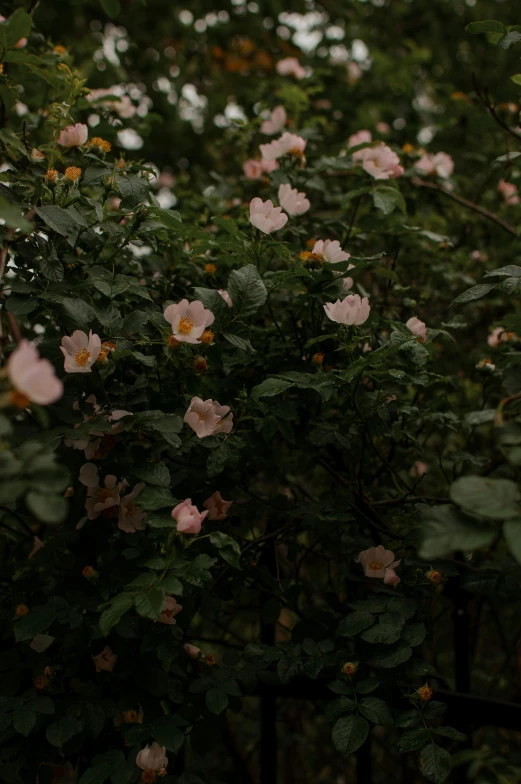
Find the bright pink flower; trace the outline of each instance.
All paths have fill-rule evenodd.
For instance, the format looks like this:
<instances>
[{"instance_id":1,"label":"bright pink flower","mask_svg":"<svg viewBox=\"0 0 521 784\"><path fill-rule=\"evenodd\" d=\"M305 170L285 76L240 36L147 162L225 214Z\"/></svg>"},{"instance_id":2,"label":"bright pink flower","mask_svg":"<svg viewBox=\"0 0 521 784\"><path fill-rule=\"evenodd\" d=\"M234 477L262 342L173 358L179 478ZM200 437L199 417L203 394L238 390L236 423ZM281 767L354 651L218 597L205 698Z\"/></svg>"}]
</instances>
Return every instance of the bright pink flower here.
<instances>
[{"instance_id":1,"label":"bright pink flower","mask_svg":"<svg viewBox=\"0 0 521 784\"><path fill-rule=\"evenodd\" d=\"M388 570L392 570L401 563L399 560L395 561L393 552L385 549L382 545L375 547L371 547L364 551L360 552L359 557L360 564L363 566L365 577L376 578L385 578Z\"/></svg>"},{"instance_id":2,"label":"bright pink flower","mask_svg":"<svg viewBox=\"0 0 521 784\"><path fill-rule=\"evenodd\" d=\"M454 170L454 163L452 157L446 153L440 152L441 153L433 154L425 153L415 164L415 168L423 174L427 176L432 175L436 175L443 178L447 178L451 176Z\"/></svg>"},{"instance_id":3,"label":"bright pink flower","mask_svg":"<svg viewBox=\"0 0 521 784\"><path fill-rule=\"evenodd\" d=\"M45 546L45 544L39 537L35 536L34 535L33 542L33 548L28 556L28 560L29 559L33 558L36 553Z\"/></svg>"},{"instance_id":4,"label":"bright pink flower","mask_svg":"<svg viewBox=\"0 0 521 784\"><path fill-rule=\"evenodd\" d=\"M233 307L233 302L227 290L223 290L219 289L218 292L223 299L229 307Z\"/></svg>"},{"instance_id":5,"label":"bright pink flower","mask_svg":"<svg viewBox=\"0 0 521 784\"><path fill-rule=\"evenodd\" d=\"M74 125L70 125L65 129L61 131L57 142L62 146L70 148L71 147L84 145L87 141L88 137L88 125L77 123Z\"/></svg>"},{"instance_id":6,"label":"bright pink flower","mask_svg":"<svg viewBox=\"0 0 521 784\"><path fill-rule=\"evenodd\" d=\"M10 354L6 368L8 378L14 389L10 394L13 404L23 409L31 402L41 405L50 405L63 396L63 384L56 376L53 365L47 360L39 357L38 351L34 345L25 340L21 340L19 346Z\"/></svg>"},{"instance_id":7,"label":"bright pink flower","mask_svg":"<svg viewBox=\"0 0 521 784\"><path fill-rule=\"evenodd\" d=\"M271 113L270 117L262 122L260 132L266 135L273 135L280 132L286 124L287 118L286 112L284 106L277 106Z\"/></svg>"},{"instance_id":8,"label":"bright pink flower","mask_svg":"<svg viewBox=\"0 0 521 784\"><path fill-rule=\"evenodd\" d=\"M406 327L410 330L412 334L419 338L420 338L420 342L424 342L427 337L427 331L426 324L416 317L411 317L406 323Z\"/></svg>"},{"instance_id":9,"label":"bright pink flower","mask_svg":"<svg viewBox=\"0 0 521 784\"><path fill-rule=\"evenodd\" d=\"M171 625L176 624L175 616L181 612L183 608L174 597L167 595L164 600L163 610L158 621L164 624Z\"/></svg>"},{"instance_id":10,"label":"bright pink flower","mask_svg":"<svg viewBox=\"0 0 521 784\"><path fill-rule=\"evenodd\" d=\"M116 663L118 656L114 654L111 648L107 644L102 652L95 656L92 656L95 666L97 672L105 671L112 672Z\"/></svg>"},{"instance_id":11,"label":"bright pink flower","mask_svg":"<svg viewBox=\"0 0 521 784\"><path fill-rule=\"evenodd\" d=\"M264 233L268 234L281 228L288 222L288 216L284 213L280 207L275 207L270 199L264 203L259 197L255 197L250 203L250 223Z\"/></svg>"},{"instance_id":12,"label":"bright pink flower","mask_svg":"<svg viewBox=\"0 0 521 784\"><path fill-rule=\"evenodd\" d=\"M371 143L372 139L372 133L368 130L361 130L349 136L347 143L348 147L351 148L366 143Z\"/></svg>"},{"instance_id":13,"label":"bright pink flower","mask_svg":"<svg viewBox=\"0 0 521 784\"><path fill-rule=\"evenodd\" d=\"M98 358L101 350L101 338L90 330L88 336L84 331L77 330L70 337L65 335L62 339L62 344L60 348L64 356L64 368L67 373L90 373L92 366Z\"/></svg>"},{"instance_id":14,"label":"bright pink flower","mask_svg":"<svg viewBox=\"0 0 521 784\"><path fill-rule=\"evenodd\" d=\"M200 648L191 644L185 643L183 647L185 651L190 658L197 659L201 656L202 652Z\"/></svg>"},{"instance_id":15,"label":"bright pink flower","mask_svg":"<svg viewBox=\"0 0 521 784\"><path fill-rule=\"evenodd\" d=\"M145 487L145 483L138 483L131 492L121 497L119 506L118 517L118 528L127 533L134 533L137 531L145 529L145 525L144 520L147 514L134 504L134 500Z\"/></svg>"},{"instance_id":16,"label":"bright pink flower","mask_svg":"<svg viewBox=\"0 0 521 784\"><path fill-rule=\"evenodd\" d=\"M278 199L282 208L290 215L299 215L307 212L310 208L310 203L306 196L306 194L295 189L291 188L290 184L286 183L280 185L278 191Z\"/></svg>"},{"instance_id":17,"label":"bright pink flower","mask_svg":"<svg viewBox=\"0 0 521 784\"><path fill-rule=\"evenodd\" d=\"M330 320L349 326L352 325L361 325L366 321L370 313L370 307L366 296L362 300L358 294L349 295L343 300L338 300L334 303L327 303L324 307L326 314Z\"/></svg>"},{"instance_id":18,"label":"bright pink flower","mask_svg":"<svg viewBox=\"0 0 521 784\"><path fill-rule=\"evenodd\" d=\"M520 199L516 185L512 183L506 181L502 179L498 184L498 190L504 199L505 202L510 205L516 205L520 203Z\"/></svg>"},{"instance_id":19,"label":"bright pink flower","mask_svg":"<svg viewBox=\"0 0 521 784\"><path fill-rule=\"evenodd\" d=\"M176 520L177 524L177 530L179 533L192 534L196 534L200 532L202 523L209 512L207 511L200 513L196 506L191 504L191 499L185 499L172 510L171 514L172 518Z\"/></svg>"},{"instance_id":20,"label":"bright pink flower","mask_svg":"<svg viewBox=\"0 0 521 784\"><path fill-rule=\"evenodd\" d=\"M428 464L421 461L415 461L412 466L410 470L411 476L418 478L422 477L428 472L429 468Z\"/></svg>"},{"instance_id":21,"label":"bright pink flower","mask_svg":"<svg viewBox=\"0 0 521 784\"><path fill-rule=\"evenodd\" d=\"M333 241L329 240L317 240L312 250L312 255L320 257L324 262L335 264L350 259L351 254L343 251L338 240ZM348 268L352 269L353 265Z\"/></svg>"},{"instance_id":22,"label":"bright pink flower","mask_svg":"<svg viewBox=\"0 0 521 784\"><path fill-rule=\"evenodd\" d=\"M404 173L404 169L400 164L400 159L393 150L383 143L378 144L355 151L352 155L353 160L362 164L362 168L375 179L382 179L382 180L399 177Z\"/></svg>"},{"instance_id":23,"label":"bright pink flower","mask_svg":"<svg viewBox=\"0 0 521 784\"><path fill-rule=\"evenodd\" d=\"M186 342L192 344L199 344L201 336L207 327L213 323L215 318L213 312L205 308L201 302L197 300L189 303L185 298L178 303L167 306L164 311L164 319L171 324L173 337L180 342Z\"/></svg>"},{"instance_id":24,"label":"bright pink flower","mask_svg":"<svg viewBox=\"0 0 521 784\"><path fill-rule=\"evenodd\" d=\"M291 75L300 80L306 77L306 69L302 66L300 64L297 58L293 57L287 57L277 62L276 67L277 73L284 76Z\"/></svg>"},{"instance_id":25,"label":"bright pink flower","mask_svg":"<svg viewBox=\"0 0 521 784\"><path fill-rule=\"evenodd\" d=\"M168 765L168 759L166 756L166 747L161 747L158 743L154 741L151 746L147 746L138 753L136 757L136 765L143 770L151 770L158 771L164 768Z\"/></svg>"},{"instance_id":26,"label":"bright pink flower","mask_svg":"<svg viewBox=\"0 0 521 784\"><path fill-rule=\"evenodd\" d=\"M263 160L275 160L289 153L293 155L302 157L307 144L305 139L295 134L285 132L280 138L269 143L259 146Z\"/></svg>"},{"instance_id":27,"label":"bright pink flower","mask_svg":"<svg viewBox=\"0 0 521 784\"><path fill-rule=\"evenodd\" d=\"M230 406L222 406L216 401L209 399L204 401L198 397L193 397L187 410L184 417L184 422L188 424L195 432L200 439L217 433L227 433L231 432L233 425L233 414L227 416L230 411Z\"/></svg>"},{"instance_id":28,"label":"bright pink flower","mask_svg":"<svg viewBox=\"0 0 521 784\"><path fill-rule=\"evenodd\" d=\"M207 499L203 502L203 507L208 510L209 520L222 520L226 518L229 509L233 502L231 501L225 501L222 497L220 491L216 491Z\"/></svg>"}]
</instances>

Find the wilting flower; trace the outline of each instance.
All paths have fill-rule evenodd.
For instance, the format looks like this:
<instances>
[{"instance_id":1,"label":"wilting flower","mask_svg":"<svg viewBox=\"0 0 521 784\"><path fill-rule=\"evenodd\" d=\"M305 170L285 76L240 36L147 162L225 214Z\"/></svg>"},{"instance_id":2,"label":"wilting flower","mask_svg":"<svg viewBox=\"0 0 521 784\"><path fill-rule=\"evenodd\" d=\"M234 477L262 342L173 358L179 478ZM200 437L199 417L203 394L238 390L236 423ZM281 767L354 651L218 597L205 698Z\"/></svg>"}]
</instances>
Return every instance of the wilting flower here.
<instances>
[{"instance_id":1,"label":"wilting flower","mask_svg":"<svg viewBox=\"0 0 521 784\"><path fill-rule=\"evenodd\" d=\"M329 240L317 240L314 245L312 251L312 256L329 263L335 264L349 259L351 254L343 251L338 240L333 241Z\"/></svg>"},{"instance_id":2,"label":"wilting flower","mask_svg":"<svg viewBox=\"0 0 521 784\"><path fill-rule=\"evenodd\" d=\"M97 672L105 671L112 672L116 663L118 657L109 646L105 646L102 652L95 656L92 656L95 666Z\"/></svg>"},{"instance_id":3,"label":"wilting flower","mask_svg":"<svg viewBox=\"0 0 521 784\"><path fill-rule=\"evenodd\" d=\"M40 358L37 348L31 343L25 340L21 340L18 346L9 357L6 368L8 378L13 388L9 395L10 402L20 408L25 408L32 402L41 405L48 405L57 401L63 394L63 384L56 376L53 365L47 360Z\"/></svg>"},{"instance_id":4,"label":"wilting flower","mask_svg":"<svg viewBox=\"0 0 521 784\"><path fill-rule=\"evenodd\" d=\"M404 169L400 164L399 158L393 150L383 143L379 143L371 147L367 147L353 152L352 157L354 161L362 164L362 168L369 174L376 179L387 179L399 177L404 173Z\"/></svg>"},{"instance_id":5,"label":"wilting flower","mask_svg":"<svg viewBox=\"0 0 521 784\"><path fill-rule=\"evenodd\" d=\"M200 648L191 644L185 643L183 647L185 651L190 658L197 659L201 656L202 652Z\"/></svg>"},{"instance_id":6,"label":"wilting flower","mask_svg":"<svg viewBox=\"0 0 521 784\"><path fill-rule=\"evenodd\" d=\"M87 487L87 499L85 504L89 521L95 519L104 511L120 504L120 493L124 486L123 484L117 482L117 477L113 475L106 475L103 488L99 484L98 469L96 465L92 463L86 463L80 468L79 481Z\"/></svg>"},{"instance_id":7,"label":"wilting flower","mask_svg":"<svg viewBox=\"0 0 521 784\"><path fill-rule=\"evenodd\" d=\"M64 368L67 373L90 373L92 365L96 362L101 350L101 340L99 336L89 331L89 335L82 331L76 329L71 336L64 336L62 339L62 344L60 348L64 356Z\"/></svg>"},{"instance_id":8,"label":"wilting flower","mask_svg":"<svg viewBox=\"0 0 521 784\"><path fill-rule=\"evenodd\" d=\"M517 337L514 332L509 332L505 331L503 327L498 327L493 330L493 332L488 336L487 341L488 345L495 348L499 346L503 342L507 342L511 340L515 340Z\"/></svg>"},{"instance_id":9,"label":"wilting flower","mask_svg":"<svg viewBox=\"0 0 521 784\"><path fill-rule=\"evenodd\" d=\"M118 528L127 533L134 533L139 530L145 530L145 525L144 520L146 515L133 501L145 487L145 483L138 483L131 492L120 498L118 517Z\"/></svg>"},{"instance_id":10,"label":"wilting flower","mask_svg":"<svg viewBox=\"0 0 521 784\"><path fill-rule=\"evenodd\" d=\"M279 104L271 113L270 117L262 122L260 132L266 135L273 135L280 132L285 126L287 119L285 108Z\"/></svg>"},{"instance_id":11,"label":"wilting flower","mask_svg":"<svg viewBox=\"0 0 521 784\"><path fill-rule=\"evenodd\" d=\"M29 559L33 558L38 551L44 547L45 547L45 543L38 537L34 535L33 542L33 547L31 551L28 556L28 560Z\"/></svg>"},{"instance_id":12,"label":"wilting flower","mask_svg":"<svg viewBox=\"0 0 521 784\"><path fill-rule=\"evenodd\" d=\"M243 164L243 172L246 179L251 180L256 180L261 179L264 174L267 174L279 168L279 164L276 160L250 159Z\"/></svg>"},{"instance_id":13,"label":"wilting flower","mask_svg":"<svg viewBox=\"0 0 521 784\"><path fill-rule=\"evenodd\" d=\"M280 185L278 191L278 199L282 208L290 215L299 215L307 212L310 208L310 203L306 196L306 194L295 189L291 188L290 184L285 183Z\"/></svg>"},{"instance_id":14,"label":"wilting flower","mask_svg":"<svg viewBox=\"0 0 521 784\"><path fill-rule=\"evenodd\" d=\"M426 324L416 317L411 317L406 323L406 327L410 330L412 334L420 339L420 342L424 342L427 337L427 331Z\"/></svg>"},{"instance_id":15,"label":"wilting flower","mask_svg":"<svg viewBox=\"0 0 521 784\"><path fill-rule=\"evenodd\" d=\"M66 129L62 130L59 136L58 141L59 144L65 147L71 147L84 145L87 141L88 137L88 125L77 123L74 125L69 125Z\"/></svg>"},{"instance_id":16,"label":"wilting flower","mask_svg":"<svg viewBox=\"0 0 521 784\"><path fill-rule=\"evenodd\" d=\"M512 183L506 181L502 179L498 184L498 190L502 196L505 202L510 205L516 205L520 203L520 199L516 185Z\"/></svg>"},{"instance_id":17,"label":"wilting flower","mask_svg":"<svg viewBox=\"0 0 521 784\"><path fill-rule=\"evenodd\" d=\"M229 307L233 307L233 302L227 290L223 290L219 289L218 292L223 299Z\"/></svg>"},{"instance_id":18,"label":"wilting flower","mask_svg":"<svg viewBox=\"0 0 521 784\"><path fill-rule=\"evenodd\" d=\"M368 130L361 130L349 136L347 143L348 147L350 148L366 143L371 143L372 139L372 133Z\"/></svg>"},{"instance_id":19,"label":"wilting flower","mask_svg":"<svg viewBox=\"0 0 521 784\"><path fill-rule=\"evenodd\" d=\"M415 461L411 467L410 472L411 476L418 478L422 477L428 472L429 468L428 464L421 461Z\"/></svg>"},{"instance_id":20,"label":"wilting flower","mask_svg":"<svg viewBox=\"0 0 521 784\"><path fill-rule=\"evenodd\" d=\"M207 499L203 503L204 508L208 510L209 520L222 520L226 518L229 509L233 502L224 500L221 495L220 491L216 491Z\"/></svg>"},{"instance_id":21,"label":"wilting flower","mask_svg":"<svg viewBox=\"0 0 521 784\"><path fill-rule=\"evenodd\" d=\"M186 342L192 344L197 344L201 342L200 338L206 328L214 322L214 314L203 306L202 302L197 300L189 303L185 298L178 303L167 306L164 311L164 318L171 324L173 337L179 342Z\"/></svg>"},{"instance_id":22,"label":"wilting flower","mask_svg":"<svg viewBox=\"0 0 521 784\"><path fill-rule=\"evenodd\" d=\"M201 513L195 505L192 505L191 499L185 499L172 510L171 515L173 519L177 521L177 530L179 533L192 534L196 534L200 532L202 523L209 512L207 511Z\"/></svg>"},{"instance_id":23,"label":"wilting flower","mask_svg":"<svg viewBox=\"0 0 521 784\"><path fill-rule=\"evenodd\" d=\"M364 323L370 315L370 307L366 296L362 300L358 294L349 295L343 300L338 300L334 303L328 303L323 307L329 319L338 323L348 325L359 325Z\"/></svg>"},{"instance_id":24,"label":"wilting flower","mask_svg":"<svg viewBox=\"0 0 521 784\"><path fill-rule=\"evenodd\" d=\"M280 138L269 143L259 146L263 160L276 160L286 154L290 153L296 156L302 156L306 147L307 141L298 135L287 132L285 132Z\"/></svg>"},{"instance_id":25,"label":"wilting flower","mask_svg":"<svg viewBox=\"0 0 521 784\"><path fill-rule=\"evenodd\" d=\"M276 67L277 73L284 76L291 75L300 80L306 77L306 70L299 62L297 58L293 57L287 57L277 62Z\"/></svg>"},{"instance_id":26,"label":"wilting flower","mask_svg":"<svg viewBox=\"0 0 521 784\"><path fill-rule=\"evenodd\" d=\"M443 178L447 178L451 176L454 170L454 163L452 157L446 153L440 152L434 155L426 153L415 163L415 168L424 175L436 175Z\"/></svg>"},{"instance_id":27,"label":"wilting flower","mask_svg":"<svg viewBox=\"0 0 521 784\"><path fill-rule=\"evenodd\" d=\"M375 547L371 547L364 551L360 552L359 556L359 560L364 570L366 576L372 578L385 578L388 570L392 570L400 564L400 561L395 561L393 552L385 549L382 545Z\"/></svg>"},{"instance_id":28,"label":"wilting flower","mask_svg":"<svg viewBox=\"0 0 521 784\"><path fill-rule=\"evenodd\" d=\"M152 770L156 771L166 767L168 764L168 759L166 756L166 747L161 747L158 743L154 741L151 746L147 746L138 753L136 757L136 765L143 770Z\"/></svg>"},{"instance_id":29,"label":"wilting flower","mask_svg":"<svg viewBox=\"0 0 521 784\"><path fill-rule=\"evenodd\" d=\"M250 223L264 233L268 234L281 228L288 222L288 216L284 213L280 207L274 207L271 200L264 202L257 196L250 202Z\"/></svg>"},{"instance_id":30,"label":"wilting flower","mask_svg":"<svg viewBox=\"0 0 521 784\"><path fill-rule=\"evenodd\" d=\"M168 595L165 596L163 608L159 620L162 624L172 625L176 624L175 616L181 612L183 608L174 597Z\"/></svg>"},{"instance_id":31,"label":"wilting flower","mask_svg":"<svg viewBox=\"0 0 521 784\"><path fill-rule=\"evenodd\" d=\"M195 432L200 439L217 433L227 433L231 432L233 425L233 414L227 415L230 411L230 406L221 406L218 402L211 399L203 400L198 397L193 397L187 410L184 417L184 422L188 424Z\"/></svg>"}]
</instances>

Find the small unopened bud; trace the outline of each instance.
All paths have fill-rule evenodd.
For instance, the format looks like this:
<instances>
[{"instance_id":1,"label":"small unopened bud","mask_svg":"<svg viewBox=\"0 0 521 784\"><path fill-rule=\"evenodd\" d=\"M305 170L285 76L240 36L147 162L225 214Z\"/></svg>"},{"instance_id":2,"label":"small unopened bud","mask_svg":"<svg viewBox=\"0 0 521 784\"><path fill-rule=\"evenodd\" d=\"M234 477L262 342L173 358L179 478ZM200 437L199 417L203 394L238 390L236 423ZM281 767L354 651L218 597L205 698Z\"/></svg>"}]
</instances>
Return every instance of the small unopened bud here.
<instances>
[{"instance_id":1,"label":"small unopened bud","mask_svg":"<svg viewBox=\"0 0 521 784\"><path fill-rule=\"evenodd\" d=\"M346 662L342 667L342 672L347 675L351 676L355 674L358 668L358 663L356 662Z\"/></svg>"},{"instance_id":2,"label":"small unopened bud","mask_svg":"<svg viewBox=\"0 0 521 784\"><path fill-rule=\"evenodd\" d=\"M217 269L216 265L212 263L206 263L204 267L206 273L211 274L215 274L215 273Z\"/></svg>"},{"instance_id":3,"label":"small unopened bud","mask_svg":"<svg viewBox=\"0 0 521 784\"><path fill-rule=\"evenodd\" d=\"M86 565L82 570L82 576L83 576L88 579L93 577L97 574L95 570L91 565Z\"/></svg>"},{"instance_id":4,"label":"small unopened bud","mask_svg":"<svg viewBox=\"0 0 521 784\"><path fill-rule=\"evenodd\" d=\"M426 574L427 579L432 583L436 585L442 582L443 576L441 572L433 569L429 571Z\"/></svg>"},{"instance_id":5,"label":"small unopened bud","mask_svg":"<svg viewBox=\"0 0 521 784\"><path fill-rule=\"evenodd\" d=\"M48 684L48 679L44 676L42 675L35 677L33 682L35 687L38 691L43 691L41 690L45 689Z\"/></svg>"},{"instance_id":6,"label":"small unopened bud","mask_svg":"<svg viewBox=\"0 0 521 784\"><path fill-rule=\"evenodd\" d=\"M209 667L213 667L216 663L216 656L213 654L207 654L204 660L204 663Z\"/></svg>"},{"instance_id":7,"label":"small unopened bud","mask_svg":"<svg viewBox=\"0 0 521 784\"><path fill-rule=\"evenodd\" d=\"M433 689L426 684L420 688L416 692L416 696L421 700L426 702L430 701L433 695Z\"/></svg>"},{"instance_id":8,"label":"small unopened bud","mask_svg":"<svg viewBox=\"0 0 521 784\"><path fill-rule=\"evenodd\" d=\"M181 346L181 342L176 339L173 335L169 335L166 340L168 346L173 349L177 349Z\"/></svg>"},{"instance_id":9,"label":"small unopened bud","mask_svg":"<svg viewBox=\"0 0 521 784\"><path fill-rule=\"evenodd\" d=\"M322 353L318 352L313 355L311 360L313 364L318 365L322 365L323 362L326 356Z\"/></svg>"},{"instance_id":10,"label":"small unopened bud","mask_svg":"<svg viewBox=\"0 0 521 784\"><path fill-rule=\"evenodd\" d=\"M46 171L45 177L48 182L55 182L58 176L58 172L55 168L51 168Z\"/></svg>"},{"instance_id":11,"label":"small unopened bud","mask_svg":"<svg viewBox=\"0 0 521 784\"><path fill-rule=\"evenodd\" d=\"M194 368L196 372L201 373L205 372L207 370L208 364L207 360L203 357L199 355L194 358Z\"/></svg>"},{"instance_id":12,"label":"small unopened bud","mask_svg":"<svg viewBox=\"0 0 521 784\"><path fill-rule=\"evenodd\" d=\"M26 616L29 612L29 609L27 605L23 604L19 604L16 608L15 611L15 615L18 617L22 617Z\"/></svg>"},{"instance_id":13,"label":"small unopened bud","mask_svg":"<svg viewBox=\"0 0 521 784\"><path fill-rule=\"evenodd\" d=\"M204 331L200 337L200 341L205 344L210 345L213 343L215 336L214 332L212 330L206 329L208 330L204 330Z\"/></svg>"},{"instance_id":14,"label":"small unopened bud","mask_svg":"<svg viewBox=\"0 0 521 784\"><path fill-rule=\"evenodd\" d=\"M82 169L79 167L71 166L66 168L64 174L65 178L72 182L77 181L81 177Z\"/></svg>"}]
</instances>

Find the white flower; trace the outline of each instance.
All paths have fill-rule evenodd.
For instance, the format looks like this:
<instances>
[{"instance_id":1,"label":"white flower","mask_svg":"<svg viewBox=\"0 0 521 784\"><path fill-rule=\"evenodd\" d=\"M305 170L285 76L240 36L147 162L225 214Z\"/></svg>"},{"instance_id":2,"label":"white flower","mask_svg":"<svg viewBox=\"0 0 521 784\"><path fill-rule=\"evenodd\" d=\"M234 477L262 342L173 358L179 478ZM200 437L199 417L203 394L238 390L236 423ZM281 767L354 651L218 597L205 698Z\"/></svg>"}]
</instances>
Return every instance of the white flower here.
<instances>
[{"instance_id":1,"label":"white flower","mask_svg":"<svg viewBox=\"0 0 521 784\"><path fill-rule=\"evenodd\" d=\"M165 308L164 317L171 325L173 335L177 341L193 344L199 344L201 341L199 339L207 327L211 325L214 321L214 314L203 306L202 302L196 300L190 303L185 298L178 303L169 305Z\"/></svg>"},{"instance_id":2,"label":"white flower","mask_svg":"<svg viewBox=\"0 0 521 784\"><path fill-rule=\"evenodd\" d=\"M285 183L280 185L278 191L278 199L283 209L290 215L299 215L307 212L310 208L310 203L306 196L306 194L295 189L291 188L290 184Z\"/></svg>"},{"instance_id":3,"label":"white flower","mask_svg":"<svg viewBox=\"0 0 521 784\"><path fill-rule=\"evenodd\" d=\"M285 126L287 119L285 108L280 105L275 108L271 113L270 117L263 122L260 129L261 133L268 135L273 135L280 132Z\"/></svg>"},{"instance_id":4,"label":"white flower","mask_svg":"<svg viewBox=\"0 0 521 784\"><path fill-rule=\"evenodd\" d=\"M353 162L361 162L363 169L369 174L376 179L386 179L395 178L403 175L404 170L400 163L400 159L393 150L383 143L379 143L371 147L365 147L352 153Z\"/></svg>"},{"instance_id":5,"label":"white flower","mask_svg":"<svg viewBox=\"0 0 521 784\"><path fill-rule=\"evenodd\" d=\"M233 427L233 414L230 414L230 406L222 406L216 401L209 399L204 401L198 397L193 397L187 410L184 417L184 421L192 428L199 438L203 438L218 433L230 433Z\"/></svg>"},{"instance_id":6,"label":"white flower","mask_svg":"<svg viewBox=\"0 0 521 784\"><path fill-rule=\"evenodd\" d=\"M323 261L334 264L350 259L350 254L342 250L339 241L323 240L316 241L312 251L312 255L322 259Z\"/></svg>"},{"instance_id":7,"label":"white flower","mask_svg":"<svg viewBox=\"0 0 521 784\"><path fill-rule=\"evenodd\" d=\"M271 200L264 202L257 196L250 202L250 223L261 231L268 234L281 228L288 222L288 216L284 213L280 207L274 207Z\"/></svg>"},{"instance_id":8,"label":"white flower","mask_svg":"<svg viewBox=\"0 0 521 784\"><path fill-rule=\"evenodd\" d=\"M323 307L329 319L338 323L348 325L359 325L364 323L370 315L370 308L367 297L362 298L356 293L355 295L349 295L343 300L338 300L334 303L328 303Z\"/></svg>"},{"instance_id":9,"label":"white flower","mask_svg":"<svg viewBox=\"0 0 521 784\"><path fill-rule=\"evenodd\" d=\"M70 337L65 335L62 339L62 344L60 348L64 356L64 368L67 373L90 373L92 366L98 358L101 348L101 339L97 334L93 334L91 329L88 336L83 331L77 330Z\"/></svg>"},{"instance_id":10,"label":"white flower","mask_svg":"<svg viewBox=\"0 0 521 784\"><path fill-rule=\"evenodd\" d=\"M260 145L259 149L264 160L275 160L290 152L293 155L302 157L306 147L307 141L298 135L287 132L285 132L280 138L264 145Z\"/></svg>"},{"instance_id":11,"label":"white flower","mask_svg":"<svg viewBox=\"0 0 521 784\"><path fill-rule=\"evenodd\" d=\"M136 765L143 770L151 770L158 771L164 768L168 765L168 759L166 756L166 747L160 747L158 743L154 741L151 746L147 746L138 753L136 759Z\"/></svg>"}]
</instances>

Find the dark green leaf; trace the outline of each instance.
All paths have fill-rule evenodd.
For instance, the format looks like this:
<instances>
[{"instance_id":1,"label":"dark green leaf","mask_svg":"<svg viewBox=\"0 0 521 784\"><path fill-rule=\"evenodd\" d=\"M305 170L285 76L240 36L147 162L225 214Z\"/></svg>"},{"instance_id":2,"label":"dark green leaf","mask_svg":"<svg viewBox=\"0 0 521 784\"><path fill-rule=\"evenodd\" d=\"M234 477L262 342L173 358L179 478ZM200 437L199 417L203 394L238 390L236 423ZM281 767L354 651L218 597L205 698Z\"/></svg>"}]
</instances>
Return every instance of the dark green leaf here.
<instances>
[{"instance_id":1,"label":"dark green leaf","mask_svg":"<svg viewBox=\"0 0 521 784\"><path fill-rule=\"evenodd\" d=\"M340 621L336 633L337 636L354 636L368 627L374 622L374 616L369 613L361 611L356 611L349 614Z\"/></svg>"},{"instance_id":2,"label":"dark green leaf","mask_svg":"<svg viewBox=\"0 0 521 784\"><path fill-rule=\"evenodd\" d=\"M60 747L75 735L81 733L84 723L70 716L64 716L64 717L50 725L48 727L46 731L46 738L51 745Z\"/></svg>"},{"instance_id":3,"label":"dark green leaf","mask_svg":"<svg viewBox=\"0 0 521 784\"><path fill-rule=\"evenodd\" d=\"M521 511L519 504L521 497L519 489L513 481L506 479L499 479L477 476L465 476L459 478L451 485L450 496L453 502L466 510L483 517L494 520L503 520L518 517Z\"/></svg>"},{"instance_id":4,"label":"dark green leaf","mask_svg":"<svg viewBox=\"0 0 521 784\"><path fill-rule=\"evenodd\" d=\"M230 273L228 281L227 289L233 303L232 312L236 318L252 315L264 304L267 294L265 286L260 277L259 273L254 265L248 265Z\"/></svg>"},{"instance_id":5,"label":"dark green leaf","mask_svg":"<svg viewBox=\"0 0 521 784\"><path fill-rule=\"evenodd\" d=\"M427 779L435 784L441 784L446 780L450 773L451 767L451 760L449 752L442 748L431 743L422 750L420 755L421 761L421 769L422 773Z\"/></svg>"},{"instance_id":6,"label":"dark green leaf","mask_svg":"<svg viewBox=\"0 0 521 784\"><path fill-rule=\"evenodd\" d=\"M228 696L221 688L211 688L206 694L205 700L208 710L215 715L221 714L228 706Z\"/></svg>"},{"instance_id":7,"label":"dark green leaf","mask_svg":"<svg viewBox=\"0 0 521 784\"><path fill-rule=\"evenodd\" d=\"M398 740L397 747L400 752L404 753L416 750L424 746L429 740L429 731L422 727L406 730Z\"/></svg>"},{"instance_id":8,"label":"dark green leaf","mask_svg":"<svg viewBox=\"0 0 521 784\"><path fill-rule=\"evenodd\" d=\"M376 724L380 724L384 725L393 723L392 715L386 703L381 699L374 697L368 697L360 701L360 711L367 719Z\"/></svg>"},{"instance_id":9,"label":"dark green leaf","mask_svg":"<svg viewBox=\"0 0 521 784\"><path fill-rule=\"evenodd\" d=\"M365 718L358 716L350 716L340 718L333 727L332 734L333 743L336 749L344 756L351 754L359 748L365 741L368 735L369 729L369 725Z\"/></svg>"}]
</instances>

